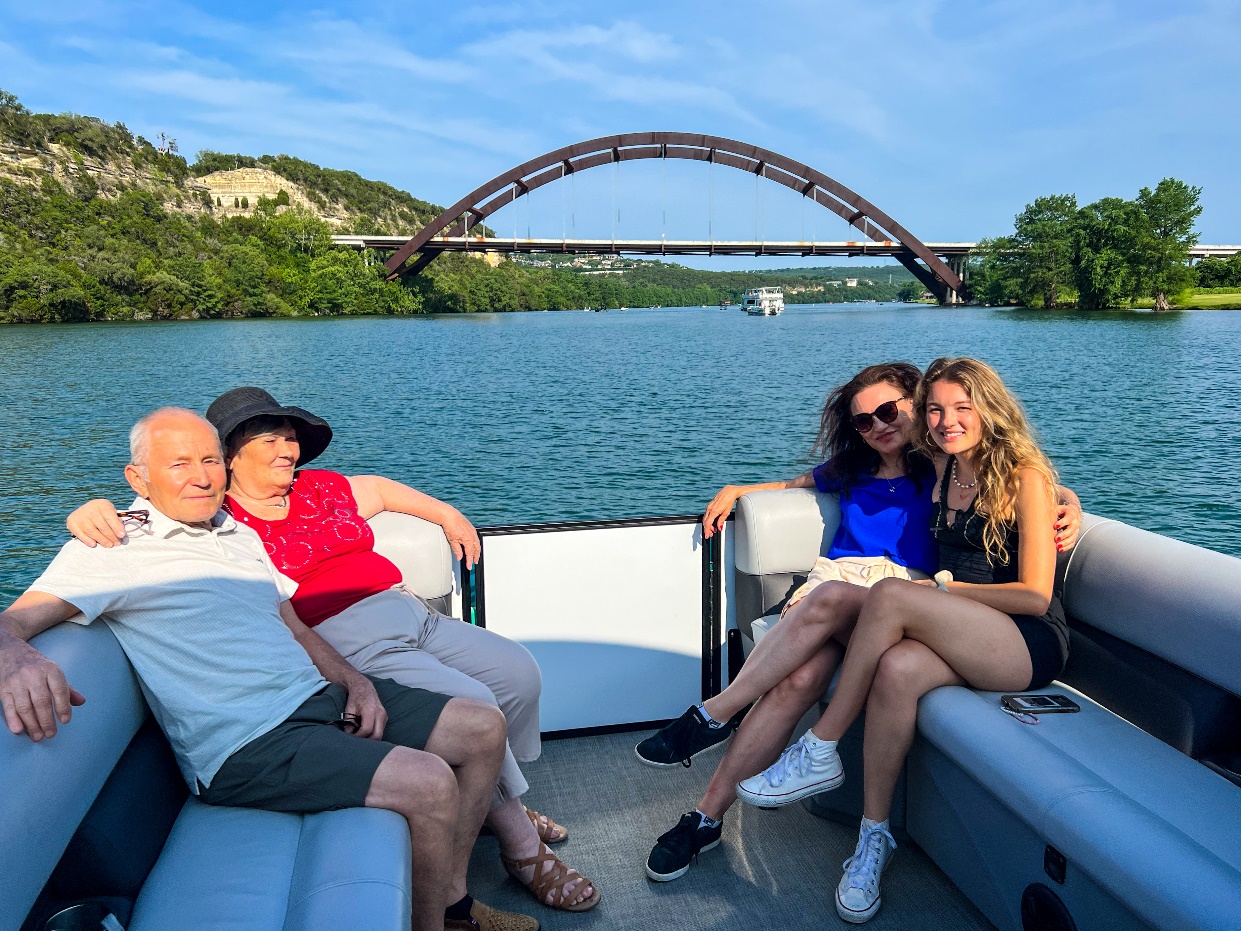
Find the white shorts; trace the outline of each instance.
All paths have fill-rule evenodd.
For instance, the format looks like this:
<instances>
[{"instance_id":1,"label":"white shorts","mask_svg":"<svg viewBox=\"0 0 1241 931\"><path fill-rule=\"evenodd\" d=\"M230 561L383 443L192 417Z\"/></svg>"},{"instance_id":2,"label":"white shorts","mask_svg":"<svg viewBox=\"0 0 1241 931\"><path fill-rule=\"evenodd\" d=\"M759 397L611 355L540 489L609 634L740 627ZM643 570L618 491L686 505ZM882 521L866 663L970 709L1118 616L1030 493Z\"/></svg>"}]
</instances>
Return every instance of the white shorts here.
<instances>
[{"instance_id":1,"label":"white shorts","mask_svg":"<svg viewBox=\"0 0 1241 931\"><path fill-rule=\"evenodd\" d=\"M826 581L840 581L869 588L883 578L920 579L930 578L925 573L898 564L886 557L841 557L834 559L818 557L805 583L792 594L781 612L781 616L816 587Z\"/></svg>"}]
</instances>

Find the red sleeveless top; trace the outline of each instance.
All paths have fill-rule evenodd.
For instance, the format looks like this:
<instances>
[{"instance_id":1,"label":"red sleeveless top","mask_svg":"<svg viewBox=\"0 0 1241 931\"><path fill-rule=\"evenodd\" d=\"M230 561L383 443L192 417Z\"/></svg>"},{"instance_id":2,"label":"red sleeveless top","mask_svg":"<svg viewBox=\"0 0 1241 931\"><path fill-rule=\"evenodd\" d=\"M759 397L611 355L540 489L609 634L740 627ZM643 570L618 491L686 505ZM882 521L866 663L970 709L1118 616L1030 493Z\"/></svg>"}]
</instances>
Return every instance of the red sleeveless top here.
<instances>
[{"instance_id":1,"label":"red sleeveless top","mask_svg":"<svg viewBox=\"0 0 1241 931\"><path fill-rule=\"evenodd\" d=\"M288 515L284 520L268 521L249 513L233 497L226 497L224 508L237 520L256 530L276 568L299 584L291 603L304 624L313 627L367 597L389 589L403 581L400 571L392 562L374 551L374 535L369 525L361 516L346 476L326 470L304 470L297 473L289 495Z\"/></svg>"}]
</instances>

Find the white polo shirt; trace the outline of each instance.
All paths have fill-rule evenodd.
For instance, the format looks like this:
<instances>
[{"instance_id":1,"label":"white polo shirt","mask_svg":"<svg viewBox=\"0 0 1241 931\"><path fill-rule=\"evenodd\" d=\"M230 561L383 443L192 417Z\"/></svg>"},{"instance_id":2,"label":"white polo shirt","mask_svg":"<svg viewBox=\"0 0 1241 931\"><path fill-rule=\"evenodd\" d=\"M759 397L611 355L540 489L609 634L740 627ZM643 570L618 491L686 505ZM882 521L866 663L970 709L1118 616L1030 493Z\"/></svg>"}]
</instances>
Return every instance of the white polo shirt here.
<instances>
[{"instance_id":1,"label":"white polo shirt","mask_svg":"<svg viewBox=\"0 0 1241 931\"><path fill-rule=\"evenodd\" d=\"M297 585L274 568L257 533L221 511L213 518L211 530L175 522L139 497L131 508L150 511L150 523L127 522L128 537L118 547L88 547L74 539L67 543L31 589L59 597L83 612L72 620L86 625L101 616L118 640L140 679L146 698L175 753L187 785L196 793L198 780L206 787L230 754L287 719L297 707L327 684L279 615L279 603L293 595Z\"/></svg>"}]
</instances>

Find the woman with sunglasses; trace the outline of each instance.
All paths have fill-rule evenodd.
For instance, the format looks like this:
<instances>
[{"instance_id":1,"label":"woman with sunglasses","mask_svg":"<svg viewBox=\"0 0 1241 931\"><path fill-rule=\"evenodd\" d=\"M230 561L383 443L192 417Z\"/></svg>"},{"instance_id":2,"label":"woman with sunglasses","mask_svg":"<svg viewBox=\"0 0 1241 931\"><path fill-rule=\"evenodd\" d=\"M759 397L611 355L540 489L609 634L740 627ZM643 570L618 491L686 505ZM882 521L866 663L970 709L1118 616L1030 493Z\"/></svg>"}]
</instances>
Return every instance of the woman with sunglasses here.
<instances>
[{"instance_id":1,"label":"woman with sunglasses","mask_svg":"<svg viewBox=\"0 0 1241 931\"><path fill-rule=\"evenodd\" d=\"M738 497L753 491L807 487L839 496L841 520L827 555L817 562L806 585L793 594L778 623L759 642L730 686L637 745L638 758L649 766L677 767L736 733L697 807L658 840L647 861L647 876L661 882L683 876L696 855L720 843L723 815L736 800L772 781L782 785L789 767L782 753L799 719L821 698L841 658L871 586L885 578L929 580L939 566L931 527L935 470L931 459L914 449L913 399L923 376L915 366L898 361L867 367L829 395L822 412L814 451L827 461L795 479L723 488L710 503L703 518L705 538L721 530ZM1065 550L1074 544L1082 516L1075 495L1066 489L1062 496L1070 502L1056 512L1056 532ZM817 783L763 805L785 804L840 784L844 776L837 766ZM739 712L758 701L738 726Z\"/></svg>"}]
</instances>

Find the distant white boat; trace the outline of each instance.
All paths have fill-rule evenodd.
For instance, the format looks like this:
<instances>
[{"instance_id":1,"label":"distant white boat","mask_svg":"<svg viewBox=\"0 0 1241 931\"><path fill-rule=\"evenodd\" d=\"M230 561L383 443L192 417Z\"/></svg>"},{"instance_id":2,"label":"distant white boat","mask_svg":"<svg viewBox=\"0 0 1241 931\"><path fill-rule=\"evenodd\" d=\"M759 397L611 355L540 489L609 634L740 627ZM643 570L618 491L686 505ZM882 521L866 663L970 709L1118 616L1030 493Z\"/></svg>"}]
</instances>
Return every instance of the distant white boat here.
<instances>
[{"instance_id":1,"label":"distant white boat","mask_svg":"<svg viewBox=\"0 0 1241 931\"><path fill-rule=\"evenodd\" d=\"M784 309L784 302L782 289L778 287L749 288L745 293L743 303L743 308L749 315L760 316L770 316L779 315Z\"/></svg>"}]
</instances>

